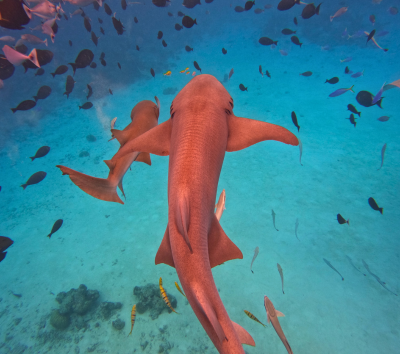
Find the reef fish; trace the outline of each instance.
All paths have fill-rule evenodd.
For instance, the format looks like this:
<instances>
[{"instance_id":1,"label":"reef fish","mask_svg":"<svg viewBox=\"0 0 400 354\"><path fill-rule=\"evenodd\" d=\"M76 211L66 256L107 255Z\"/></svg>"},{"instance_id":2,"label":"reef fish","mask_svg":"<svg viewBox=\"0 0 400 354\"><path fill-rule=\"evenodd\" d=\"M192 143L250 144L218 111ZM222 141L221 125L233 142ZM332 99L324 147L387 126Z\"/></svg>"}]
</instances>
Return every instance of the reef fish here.
<instances>
[{"instance_id":1,"label":"reef fish","mask_svg":"<svg viewBox=\"0 0 400 354\"><path fill-rule=\"evenodd\" d=\"M48 146L43 146L39 148L36 153L33 157L30 157L32 162L33 161L35 160L35 159L43 157L47 155L50 150L50 147Z\"/></svg>"},{"instance_id":2,"label":"reef fish","mask_svg":"<svg viewBox=\"0 0 400 354\"><path fill-rule=\"evenodd\" d=\"M324 262L332 269L339 274L342 279L343 282L344 279L340 273L335 269L327 259L323 258Z\"/></svg>"},{"instance_id":3,"label":"reef fish","mask_svg":"<svg viewBox=\"0 0 400 354\"><path fill-rule=\"evenodd\" d=\"M259 247L257 246L255 249L253 257L250 268L251 272L254 273L252 269L253 262L254 262L258 255L259 251Z\"/></svg>"},{"instance_id":4,"label":"reef fish","mask_svg":"<svg viewBox=\"0 0 400 354\"><path fill-rule=\"evenodd\" d=\"M246 310L244 310L245 313L248 317L264 326L265 327L267 326L265 325L260 321L250 312Z\"/></svg>"},{"instance_id":5,"label":"reef fish","mask_svg":"<svg viewBox=\"0 0 400 354\"><path fill-rule=\"evenodd\" d=\"M21 185L21 187L25 190L27 186L28 186L39 183L40 182L46 177L47 173L42 171L39 171L30 176L26 183Z\"/></svg>"},{"instance_id":6,"label":"reef fish","mask_svg":"<svg viewBox=\"0 0 400 354\"><path fill-rule=\"evenodd\" d=\"M372 209L373 209L380 212L382 215L383 213L383 208L379 207L375 200L373 199L375 198L370 197L368 200L368 202Z\"/></svg>"},{"instance_id":7,"label":"reef fish","mask_svg":"<svg viewBox=\"0 0 400 354\"><path fill-rule=\"evenodd\" d=\"M276 214L275 213L273 210L274 209L270 209L272 210L272 215L273 225L276 230L279 231L276 227L275 224L275 218Z\"/></svg>"},{"instance_id":8,"label":"reef fish","mask_svg":"<svg viewBox=\"0 0 400 354\"><path fill-rule=\"evenodd\" d=\"M0 236L0 262L3 261L6 256L7 252L4 251L7 249L14 243L14 241L9 238L5 236Z\"/></svg>"},{"instance_id":9,"label":"reef fish","mask_svg":"<svg viewBox=\"0 0 400 354\"><path fill-rule=\"evenodd\" d=\"M345 224L345 223L349 224L349 220L350 219L346 220L340 215L342 214L337 214L337 219L340 225L341 224Z\"/></svg>"},{"instance_id":10,"label":"reef fish","mask_svg":"<svg viewBox=\"0 0 400 354\"><path fill-rule=\"evenodd\" d=\"M299 132L300 126L298 124L297 117L294 111L292 111L291 116L293 124L295 125Z\"/></svg>"},{"instance_id":11,"label":"reef fish","mask_svg":"<svg viewBox=\"0 0 400 354\"><path fill-rule=\"evenodd\" d=\"M382 148L381 151L381 164L380 168L377 169L380 170L383 166L384 161L384 157L387 145L386 143L385 143Z\"/></svg>"},{"instance_id":12,"label":"reef fish","mask_svg":"<svg viewBox=\"0 0 400 354\"><path fill-rule=\"evenodd\" d=\"M284 282L283 271L280 265L279 264L278 262L277 264L277 268L281 278L282 288L283 295L284 293L285 295L284 290Z\"/></svg>"},{"instance_id":13,"label":"reef fish","mask_svg":"<svg viewBox=\"0 0 400 354\"><path fill-rule=\"evenodd\" d=\"M131 311L131 329L129 334L128 335L128 336L132 334L132 331L134 326L136 314L136 304L134 304Z\"/></svg>"},{"instance_id":14,"label":"reef fish","mask_svg":"<svg viewBox=\"0 0 400 354\"><path fill-rule=\"evenodd\" d=\"M349 7L344 7L340 8L333 16L330 16L330 21L332 22L334 18L341 16L347 12L348 8Z\"/></svg>"},{"instance_id":15,"label":"reef fish","mask_svg":"<svg viewBox=\"0 0 400 354\"><path fill-rule=\"evenodd\" d=\"M178 314L178 312L173 308L165 291L165 290L162 285L162 279L160 276L159 284L160 292L161 296L168 307L174 312Z\"/></svg>"},{"instance_id":16,"label":"reef fish","mask_svg":"<svg viewBox=\"0 0 400 354\"><path fill-rule=\"evenodd\" d=\"M17 111L26 111L31 109L36 106L36 101L30 100L24 100L26 101L22 101L16 108L11 108L12 112L14 113Z\"/></svg>"},{"instance_id":17,"label":"reef fish","mask_svg":"<svg viewBox=\"0 0 400 354\"><path fill-rule=\"evenodd\" d=\"M354 85L353 85L349 88L342 88L335 91L330 94L329 97L336 97L343 94L348 91L350 91L354 93L353 89Z\"/></svg>"},{"instance_id":18,"label":"reef fish","mask_svg":"<svg viewBox=\"0 0 400 354\"><path fill-rule=\"evenodd\" d=\"M52 234L53 234L58 231L61 227L63 223L63 219L58 219L53 225L53 226L50 233L47 237L51 238Z\"/></svg>"},{"instance_id":19,"label":"reef fish","mask_svg":"<svg viewBox=\"0 0 400 354\"><path fill-rule=\"evenodd\" d=\"M36 102L40 99L44 99L48 97L51 94L52 90L49 86L45 85L41 87L40 87L36 95L37 96L33 96Z\"/></svg>"}]
</instances>

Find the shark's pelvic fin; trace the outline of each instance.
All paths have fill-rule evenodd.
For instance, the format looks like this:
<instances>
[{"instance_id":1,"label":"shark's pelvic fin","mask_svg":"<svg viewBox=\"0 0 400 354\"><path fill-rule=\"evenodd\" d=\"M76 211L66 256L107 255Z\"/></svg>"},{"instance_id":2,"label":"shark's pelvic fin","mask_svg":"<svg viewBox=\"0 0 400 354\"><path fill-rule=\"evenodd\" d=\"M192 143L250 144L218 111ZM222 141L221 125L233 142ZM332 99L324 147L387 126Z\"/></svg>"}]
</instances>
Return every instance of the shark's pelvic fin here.
<instances>
[{"instance_id":1,"label":"shark's pelvic fin","mask_svg":"<svg viewBox=\"0 0 400 354\"><path fill-rule=\"evenodd\" d=\"M168 224L162 241L155 258L155 263L156 265L162 263L169 265L172 267L175 267L170 244L169 229L169 228Z\"/></svg>"},{"instance_id":2,"label":"shark's pelvic fin","mask_svg":"<svg viewBox=\"0 0 400 354\"><path fill-rule=\"evenodd\" d=\"M231 321L238 336L242 344L251 345L251 346L255 346L255 342L254 340L248 332L242 327L236 323L232 321Z\"/></svg>"},{"instance_id":3,"label":"shark's pelvic fin","mask_svg":"<svg viewBox=\"0 0 400 354\"><path fill-rule=\"evenodd\" d=\"M241 150L262 141L269 140L276 140L288 144L297 146L299 142L296 136L287 129L277 125L247 118L238 117L231 115L227 117L228 127L228 139L226 151L231 152Z\"/></svg>"},{"instance_id":4,"label":"shark's pelvic fin","mask_svg":"<svg viewBox=\"0 0 400 354\"><path fill-rule=\"evenodd\" d=\"M243 259L243 255L239 248L233 243L225 233L220 224L217 218L214 213L214 215L208 237L208 244L209 256L211 268L219 265L227 261L234 259Z\"/></svg>"},{"instance_id":5,"label":"shark's pelvic fin","mask_svg":"<svg viewBox=\"0 0 400 354\"><path fill-rule=\"evenodd\" d=\"M135 161L139 162L143 162L151 166L151 161L150 154L147 152L141 152L138 156Z\"/></svg>"}]
</instances>

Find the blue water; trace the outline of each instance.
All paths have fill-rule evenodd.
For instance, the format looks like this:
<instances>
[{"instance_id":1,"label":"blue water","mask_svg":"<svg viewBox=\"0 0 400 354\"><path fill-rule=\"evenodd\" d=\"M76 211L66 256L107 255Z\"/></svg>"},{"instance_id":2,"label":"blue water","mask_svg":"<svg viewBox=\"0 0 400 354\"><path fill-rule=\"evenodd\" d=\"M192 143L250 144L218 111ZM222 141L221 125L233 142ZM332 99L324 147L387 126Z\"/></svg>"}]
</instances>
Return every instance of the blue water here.
<instances>
[{"instance_id":1,"label":"blue water","mask_svg":"<svg viewBox=\"0 0 400 354\"><path fill-rule=\"evenodd\" d=\"M176 94L191 80L196 60L205 74L211 74L221 81L234 100L234 115L281 125L300 137L304 148L300 165L299 148L273 141L263 142L240 151L226 154L216 197L226 189L226 206L220 226L243 253L243 260L233 260L213 269L214 279L230 318L248 331L255 340L256 347L244 346L246 353L286 353L285 348L270 323L266 329L245 315L247 309L266 325L264 294L270 298L276 309L286 315L278 319L294 353L397 353L400 342L398 327L400 317L399 294L399 191L400 157L399 130L400 88L384 91L382 106L362 107L356 100L357 93L365 89L375 95L384 84L400 79L399 14L392 15L387 9L400 6L399 1L332 1L321 4L320 14L306 20L301 19L302 4L284 12L277 10L278 1L257 1L251 11L238 13L233 9L246 1L216 1L187 10L179 0L162 9L145 0L130 4L124 12L118 0L108 3L127 30L119 37L103 7L96 11L92 5L83 8L100 43L95 47L80 15L69 17L77 8L69 3L61 4L69 19L60 19L54 44L27 47L51 50L55 55L42 76L34 76L36 71L18 66L0 91L0 186L0 234L14 241L0 267L0 353L218 353L186 300L175 287L176 270L164 264L154 266L154 258L165 231L168 215L168 157L151 156L153 166L135 162L124 177L125 205L98 200L84 193L54 166L61 164L92 176L106 178L109 170L102 160L110 159L119 149L118 141L110 140L110 121L117 116L116 129L122 129L130 123L130 111L139 101L159 98L161 106L159 123L169 120L169 108ZM62 331L49 324L51 311L59 308L55 295L81 285L100 291L100 299L83 319L86 324L81 330L71 325ZM153 321L147 312L137 315L132 335L128 337L132 305L137 302L132 288L150 283L158 285L160 276L168 293L176 296L179 315L165 311ZM59 65L71 63L82 49L92 49L97 68L78 69L74 75L75 87L67 100L64 82L72 70L53 79L51 75ZM22 101L31 99L42 85L50 85L52 94L29 111L10 112ZM106 321L98 316L97 307L103 301L121 302L123 306ZM45 34L28 30L41 22L35 16L23 31L0 29L0 36L18 37L29 32L45 40ZM345 29L351 35L359 31L389 31L385 36L375 36L383 52L364 36L348 38ZM178 10L196 19L197 25L176 32L174 25L181 22ZM38 170L48 173L43 181L24 190L19 186ZM93 86L92 109L79 111L78 106L86 102L87 84ZM362 111L355 128L349 121L348 103ZM284 28L295 30L303 46L296 46L280 31ZM29 158L43 145L51 146L50 154L32 162ZM334 90L353 86L353 91L334 98L327 97ZM279 41L275 48L258 44L260 36ZM57 219L63 219L63 225L50 239L46 237ZM328 18L345 5L349 11L331 22ZM382 215L367 204L371 196L384 210ZM126 322L123 330L116 330L111 323L119 318ZM359 79L343 72L347 65L352 72L365 71ZM300 132L292 123L291 112L296 111ZM258 73L259 64L271 74L271 79ZM284 295L277 263L284 269ZM168 46L164 48L156 34L161 30ZM387 290L365 268L362 260L385 285ZM336 75L340 80L335 86L324 82ZM337 221L338 212L350 223L341 225ZM259 253L250 272L250 264L257 246ZM107 66L101 66L99 56L104 51ZM381 170L381 148L387 146ZM324 262L325 257L345 280ZM173 95L163 93L168 88L177 89ZM377 119L383 115L391 118L384 123ZM96 142L86 140L89 134L96 136ZM229 81L225 78L233 67L234 73ZM275 230L270 210L276 213ZM189 66L190 75L179 73ZM374 26L368 18L373 14L376 19ZM298 75L311 70L311 77ZM155 69L155 79L150 74L150 68ZM186 53L185 45L195 48ZM239 83L248 88L242 93ZM85 150L89 156L78 157ZM349 56L352 61L340 63Z\"/></svg>"}]
</instances>

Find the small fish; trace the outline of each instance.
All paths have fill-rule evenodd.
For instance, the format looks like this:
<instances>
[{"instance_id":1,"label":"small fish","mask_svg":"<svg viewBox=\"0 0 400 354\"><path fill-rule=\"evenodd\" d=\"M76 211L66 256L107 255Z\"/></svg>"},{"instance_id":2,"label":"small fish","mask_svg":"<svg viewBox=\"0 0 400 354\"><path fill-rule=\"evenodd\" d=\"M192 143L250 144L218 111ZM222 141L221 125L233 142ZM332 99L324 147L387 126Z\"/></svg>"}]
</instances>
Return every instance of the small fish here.
<instances>
[{"instance_id":1,"label":"small fish","mask_svg":"<svg viewBox=\"0 0 400 354\"><path fill-rule=\"evenodd\" d=\"M169 76L173 73L170 71L165 72L163 75L165 76Z\"/></svg>"},{"instance_id":2,"label":"small fish","mask_svg":"<svg viewBox=\"0 0 400 354\"><path fill-rule=\"evenodd\" d=\"M241 91L248 91L247 88L248 87L246 87L242 84L240 84L239 87Z\"/></svg>"},{"instance_id":3,"label":"small fish","mask_svg":"<svg viewBox=\"0 0 400 354\"><path fill-rule=\"evenodd\" d=\"M271 78L271 76L269 72L268 71L267 69L266 72L267 77Z\"/></svg>"},{"instance_id":4,"label":"small fish","mask_svg":"<svg viewBox=\"0 0 400 354\"><path fill-rule=\"evenodd\" d=\"M258 320L253 314L246 310L244 310L245 313L248 317L264 326L265 327L267 326L265 325Z\"/></svg>"},{"instance_id":5,"label":"small fish","mask_svg":"<svg viewBox=\"0 0 400 354\"><path fill-rule=\"evenodd\" d=\"M386 81L382 86L380 90L378 92L374 97L372 101L372 105L373 105L379 101L381 99L384 87L386 83Z\"/></svg>"},{"instance_id":6,"label":"small fish","mask_svg":"<svg viewBox=\"0 0 400 354\"><path fill-rule=\"evenodd\" d=\"M285 35L289 35L294 34L297 32L290 29L286 28L282 30L281 33Z\"/></svg>"},{"instance_id":7,"label":"small fish","mask_svg":"<svg viewBox=\"0 0 400 354\"><path fill-rule=\"evenodd\" d=\"M121 64L118 62L117 64L119 68L120 70L121 68Z\"/></svg>"},{"instance_id":8,"label":"small fish","mask_svg":"<svg viewBox=\"0 0 400 354\"><path fill-rule=\"evenodd\" d=\"M52 234L58 231L62 225L63 223L63 219L58 219L54 224L49 235L46 236L50 238L51 238Z\"/></svg>"},{"instance_id":9,"label":"small fish","mask_svg":"<svg viewBox=\"0 0 400 354\"><path fill-rule=\"evenodd\" d=\"M371 38L372 41L377 47L385 52L386 52L390 49L386 48L382 48L376 41L374 37ZM368 37L369 35L369 33L365 31L364 32Z\"/></svg>"},{"instance_id":10,"label":"small fish","mask_svg":"<svg viewBox=\"0 0 400 354\"><path fill-rule=\"evenodd\" d=\"M194 61L193 63L195 68L201 72L201 69L198 63L196 62L198 61Z\"/></svg>"},{"instance_id":11,"label":"small fish","mask_svg":"<svg viewBox=\"0 0 400 354\"><path fill-rule=\"evenodd\" d=\"M352 125L353 124L355 128L356 126L356 120L355 122L356 118L355 119L354 114L352 113L349 118L345 118L348 119L349 119Z\"/></svg>"},{"instance_id":12,"label":"small fish","mask_svg":"<svg viewBox=\"0 0 400 354\"><path fill-rule=\"evenodd\" d=\"M33 96L36 102L40 99L44 99L48 97L51 94L52 90L50 87L45 85L45 86L40 87L36 95L37 96Z\"/></svg>"},{"instance_id":13,"label":"small fish","mask_svg":"<svg viewBox=\"0 0 400 354\"><path fill-rule=\"evenodd\" d=\"M153 68L152 69L151 67L150 72L153 77L154 79L155 77L155 72Z\"/></svg>"},{"instance_id":14,"label":"small fish","mask_svg":"<svg viewBox=\"0 0 400 354\"><path fill-rule=\"evenodd\" d=\"M253 258L252 260L250 269L252 273L254 273L252 269L253 262L254 262L257 257L257 256L259 252L259 248L258 245L255 249Z\"/></svg>"},{"instance_id":15,"label":"small fish","mask_svg":"<svg viewBox=\"0 0 400 354\"><path fill-rule=\"evenodd\" d=\"M335 91L328 96L331 97L336 97L343 94L348 91L350 91L354 93L353 89L354 85L353 85L349 88L342 88Z\"/></svg>"},{"instance_id":16,"label":"small fish","mask_svg":"<svg viewBox=\"0 0 400 354\"><path fill-rule=\"evenodd\" d=\"M230 79L234 72L234 69L232 68L229 73L228 78L229 79Z\"/></svg>"},{"instance_id":17,"label":"small fish","mask_svg":"<svg viewBox=\"0 0 400 354\"><path fill-rule=\"evenodd\" d=\"M259 65L259 71L262 76L265 76L263 74L262 67L263 66Z\"/></svg>"},{"instance_id":18,"label":"small fish","mask_svg":"<svg viewBox=\"0 0 400 354\"><path fill-rule=\"evenodd\" d=\"M362 261L364 266L371 275L377 280L380 285L388 291L392 293L397 296L397 294L387 288L385 284L386 284L385 282L381 281L379 277L370 271L369 267L363 259Z\"/></svg>"},{"instance_id":19,"label":"small fish","mask_svg":"<svg viewBox=\"0 0 400 354\"><path fill-rule=\"evenodd\" d=\"M382 148L381 153L381 164L380 168L378 168L379 171L382 167L384 162L384 155L386 150L387 144L385 143Z\"/></svg>"},{"instance_id":20,"label":"small fish","mask_svg":"<svg viewBox=\"0 0 400 354\"><path fill-rule=\"evenodd\" d=\"M36 153L33 157L29 157L31 158L31 161L33 161L37 158L40 158L46 156L50 150L50 147L48 146L43 146L39 148Z\"/></svg>"},{"instance_id":21,"label":"small fish","mask_svg":"<svg viewBox=\"0 0 400 354\"><path fill-rule=\"evenodd\" d=\"M14 113L17 111L24 111L29 110L36 106L36 102L32 100L24 100L26 101L22 101L16 108L11 108L12 112Z\"/></svg>"},{"instance_id":22,"label":"small fish","mask_svg":"<svg viewBox=\"0 0 400 354\"><path fill-rule=\"evenodd\" d=\"M186 15L182 18L182 25L187 28L189 28L193 27L193 25L197 24L197 23L196 19L193 20L192 18Z\"/></svg>"},{"instance_id":23,"label":"small fish","mask_svg":"<svg viewBox=\"0 0 400 354\"><path fill-rule=\"evenodd\" d=\"M219 199L216 205L215 206L216 209L215 214L218 220L219 221L222 216L224 210L226 210L225 205L226 199L226 195L225 190L224 188L220 195Z\"/></svg>"},{"instance_id":24,"label":"small fish","mask_svg":"<svg viewBox=\"0 0 400 354\"><path fill-rule=\"evenodd\" d=\"M284 291L284 281L283 272L281 266L280 267L279 263L277 263L277 268L281 278L282 286L282 290L283 294L285 294Z\"/></svg>"},{"instance_id":25,"label":"small fish","mask_svg":"<svg viewBox=\"0 0 400 354\"><path fill-rule=\"evenodd\" d=\"M92 87L88 84L87 83L88 92L87 99L88 101L89 97L91 97L93 93Z\"/></svg>"},{"instance_id":26,"label":"small fish","mask_svg":"<svg viewBox=\"0 0 400 354\"><path fill-rule=\"evenodd\" d=\"M356 267L352 261L352 259L348 256L346 254L346 256L350 263L357 271L361 273L365 276L366 276L366 274L362 272Z\"/></svg>"},{"instance_id":27,"label":"small fish","mask_svg":"<svg viewBox=\"0 0 400 354\"><path fill-rule=\"evenodd\" d=\"M163 32L161 31L159 31L157 37L157 39L162 39L163 35Z\"/></svg>"},{"instance_id":28,"label":"small fish","mask_svg":"<svg viewBox=\"0 0 400 354\"><path fill-rule=\"evenodd\" d=\"M182 295L186 297L186 296L181 289L178 283L176 282L175 281L175 285L177 289Z\"/></svg>"},{"instance_id":29,"label":"small fish","mask_svg":"<svg viewBox=\"0 0 400 354\"><path fill-rule=\"evenodd\" d=\"M339 274L342 279L343 282L344 280L344 279L340 273L335 269L327 259L323 258L324 262L332 269Z\"/></svg>"},{"instance_id":30,"label":"small fish","mask_svg":"<svg viewBox=\"0 0 400 354\"><path fill-rule=\"evenodd\" d=\"M353 73L352 72L352 70L351 72L348 66L346 66L345 70L345 74Z\"/></svg>"},{"instance_id":31,"label":"small fish","mask_svg":"<svg viewBox=\"0 0 400 354\"><path fill-rule=\"evenodd\" d=\"M381 116L381 117L376 120L378 120L382 122L385 122L389 120L391 118L387 116Z\"/></svg>"},{"instance_id":32,"label":"small fish","mask_svg":"<svg viewBox=\"0 0 400 354\"><path fill-rule=\"evenodd\" d=\"M295 231L296 239L297 237L299 241L300 241L298 237L297 232L299 224L298 218L296 218L295 227Z\"/></svg>"},{"instance_id":33,"label":"small fish","mask_svg":"<svg viewBox=\"0 0 400 354\"><path fill-rule=\"evenodd\" d=\"M348 8L349 7L344 7L340 8L333 16L330 16L330 21L332 22L334 18L341 16L345 13L347 12Z\"/></svg>"},{"instance_id":34,"label":"small fish","mask_svg":"<svg viewBox=\"0 0 400 354\"><path fill-rule=\"evenodd\" d=\"M358 112L356 108L351 104L348 104L347 106L348 110L355 114L358 114L359 118L361 116L361 112Z\"/></svg>"},{"instance_id":35,"label":"small fish","mask_svg":"<svg viewBox=\"0 0 400 354\"><path fill-rule=\"evenodd\" d=\"M174 312L178 314L172 307L170 302L164 289L162 285L162 279L160 276L159 284L160 292L163 299L167 306Z\"/></svg>"},{"instance_id":36,"label":"small fish","mask_svg":"<svg viewBox=\"0 0 400 354\"><path fill-rule=\"evenodd\" d=\"M307 71L305 72L304 72L300 74L299 75L303 76L308 77L312 75L312 72L311 71Z\"/></svg>"},{"instance_id":37,"label":"small fish","mask_svg":"<svg viewBox=\"0 0 400 354\"><path fill-rule=\"evenodd\" d=\"M338 77L334 77L330 79L328 81L328 79L324 82L326 83L333 84L337 84L335 83L339 82L339 78Z\"/></svg>"},{"instance_id":38,"label":"small fish","mask_svg":"<svg viewBox=\"0 0 400 354\"><path fill-rule=\"evenodd\" d=\"M292 43L294 43L296 45L300 46L300 49L303 43L300 43L300 41L298 37L296 36L292 36L291 39Z\"/></svg>"},{"instance_id":39,"label":"small fish","mask_svg":"<svg viewBox=\"0 0 400 354\"><path fill-rule=\"evenodd\" d=\"M282 56L287 56L288 54L288 52L282 49L279 50L279 51Z\"/></svg>"},{"instance_id":40,"label":"small fish","mask_svg":"<svg viewBox=\"0 0 400 354\"><path fill-rule=\"evenodd\" d=\"M113 93L111 89L109 87L109 92L112 96L113 94Z\"/></svg>"},{"instance_id":41,"label":"small fish","mask_svg":"<svg viewBox=\"0 0 400 354\"><path fill-rule=\"evenodd\" d=\"M193 51L193 47L192 49L191 47L187 45L186 44L185 49L187 52Z\"/></svg>"},{"instance_id":42,"label":"small fish","mask_svg":"<svg viewBox=\"0 0 400 354\"><path fill-rule=\"evenodd\" d=\"M21 185L21 187L25 190L27 186L28 186L39 183L40 182L46 177L47 173L42 171L39 171L30 176L30 177L26 183Z\"/></svg>"},{"instance_id":43,"label":"small fish","mask_svg":"<svg viewBox=\"0 0 400 354\"><path fill-rule=\"evenodd\" d=\"M222 52L224 55L227 54L227 50L224 48L222 48Z\"/></svg>"},{"instance_id":44,"label":"small fish","mask_svg":"<svg viewBox=\"0 0 400 354\"><path fill-rule=\"evenodd\" d=\"M61 75L68 71L68 66L64 65L62 65L58 67L57 68L54 73L52 73L50 74L54 77L53 78L57 75Z\"/></svg>"},{"instance_id":45,"label":"small fish","mask_svg":"<svg viewBox=\"0 0 400 354\"><path fill-rule=\"evenodd\" d=\"M379 207L374 199L375 198L370 197L368 200L368 202L372 209L373 209L380 212L382 215L383 213L383 208L381 208Z\"/></svg>"},{"instance_id":46,"label":"small fish","mask_svg":"<svg viewBox=\"0 0 400 354\"><path fill-rule=\"evenodd\" d=\"M180 72L180 73L184 73L190 68L187 68L181 71Z\"/></svg>"},{"instance_id":47,"label":"small fish","mask_svg":"<svg viewBox=\"0 0 400 354\"><path fill-rule=\"evenodd\" d=\"M139 51L140 51L140 49L138 45L136 45L136 50Z\"/></svg>"},{"instance_id":48,"label":"small fish","mask_svg":"<svg viewBox=\"0 0 400 354\"><path fill-rule=\"evenodd\" d=\"M366 43L372 39L376 32L376 30L374 29L368 34L367 38L367 42Z\"/></svg>"},{"instance_id":49,"label":"small fish","mask_svg":"<svg viewBox=\"0 0 400 354\"><path fill-rule=\"evenodd\" d=\"M131 335L134 325L135 321L136 313L136 305L137 304L133 305L131 312L131 330L129 334L128 335L128 336Z\"/></svg>"},{"instance_id":50,"label":"small fish","mask_svg":"<svg viewBox=\"0 0 400 354\"><path fill-rule=\"evenodd\" d=\"M192 74L193 78L196 74L196 72L193 72Z\"/></svg>"},{"instance_id":51,"label":"small fish","mask_svg":"<svg viewBox=\"0 0 400 354\"><path fill-rule=\"evenodd\" d=\"M40 68L36 71L35 76L40 76L44 74L45 72L43 68Z\"/></svg>"},{"instance_id":52,"label":"small fish","mask_svg":"<svg viewBox=\"0 0 400 354\"><path fill-rule=\"evenodd\" d=\"M291 114L292 120L292 121L297 128L299 132L300 126L298 124L297 117L294 111L293 110Z\"/></svg>"},{"instance_id":53,"label":"small fish","mask_svg":"<svg viewBox=\"0 0 400 354\"><path fill-rule=\"evenodd\" d=\"M293 21L295 25L298 25L297 17L294 17Z\"/></svg>"},{"instance_id":54,"label":"small fish","mask_svg":"<svg viewBox=\"0 0 400 354\"><path fill-rule=\"evenodd\" d=\"M259 43L262 45L268 46L273 44L276 45L277 45L278 41L275 41L267 37L262 37L259 39Z\"/></svg>"},{"instance_id":55,"label":"small fish","mask_svg":"<svg viewBox=\"0 0 400 354\"><path fill-rule=\"evenodd\" d=\"M163 47L167 47L167 42L166 44L165 40L162 40L162 43Z\"/></svg>"},{"instance_id":56,"label":"small fish","mask_svg":"<svg viewBox=\"0 0 400 354\"><path fill-rule=\"evenodd\" d=\"M22 296L22 294L15 293L11 291L11 294L16 297L19 298L23 297Z\"/></svg>"},{"instance_id":57,"label":"small fish","mask_svg":"<svg viewBox=\"0 0 400 354\"><path fill-rule=\"evenodd\" d=\"M280 231L276 228L275 223L275 218L276 214L275 213L273 210L274 209L270 209L272 210L272 216L274 228L278 231Z\"/></svg>"},{"instance_id":58,"label":"small fish","mask_svg":"<svg viewBox=\"0 0 400 354\"><path fill-rule=\"evenodd\" d=\"M341 63L345 62L349 62L352 61L352 57L346 57L345 59L341 59L340 61Z\"/></svg>"},{"instance_id":59,"label":"small fish","mask_svg":"<svg viewBox=\"0 0 400 354\"><path fill-rule=\"evenodd\" d=\"M357 78L361 76L363 76L364 70L363 71L355 73L350 76L353 78Z\"/></svg>"},{"instance_id":60,"label":"small fish","mask_svg":"<svg viewBox=\"0 0 400 354\"><path fill-rule=\"evenodd\" d=\"M87 110L93 107L93 104L91 102L87 102L85 103L81 106L77 105L79 106L79 110L82 109Z\"/></svg>"},{"instance_id":61,"label":"small fish","mask_svg":"<svg viewBox=\"0 0 400 354\"><path fill-rule=\"evenodd\" d=\"M370 22L374 25L376 20L376 19L375 15L371 14L369 17Z\"/></svg>"},{"instance_id":62,"label":"small fish","mask_svg":"<svg viewBox=\"0 0 400 354\"><path fill-rule=\"evenodd\" d=\"M339 224L343 224L347 223L349 226L349 218L347 221L340 215L342 214L337 214L337 219L339 223Z\"/></svg>"}]
</instances>

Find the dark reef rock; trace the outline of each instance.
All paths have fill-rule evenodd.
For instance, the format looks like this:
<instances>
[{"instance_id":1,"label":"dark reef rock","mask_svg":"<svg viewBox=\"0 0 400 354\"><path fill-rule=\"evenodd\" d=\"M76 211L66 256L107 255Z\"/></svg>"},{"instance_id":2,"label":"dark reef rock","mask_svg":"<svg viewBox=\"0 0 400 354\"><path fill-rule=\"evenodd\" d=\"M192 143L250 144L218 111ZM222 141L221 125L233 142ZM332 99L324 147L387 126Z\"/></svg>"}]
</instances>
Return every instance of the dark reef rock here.
<instances>
[{"instance_id":1,"label":"dark reef rock","mask_svg":"<svg viewBox=\"0 0 400 354\"><path fill-rule=\"evenodd\" d=\"M115 303L111 302L103 302L100 304L100 308L99 310L104 320L107 320L114 314L115 310L118 310L122 308L122 304L119 302Z\"/></svg>"},{"instance_id":2,"label":"dark reef rock","mask_svg":"<svg viewBox=\"0 0 400 354\"><path fill-rule=\"evenodd\" d=\"M66 315L74 313L79 315L83 315L87 313L93 306L99 297L99 292L96 290L87 290L87 287L85 285L81 284L78 289L72 289L66 293L67 292L61 292L57 295L56 300L60 305L59 313L63 315Z\"/></svg>"},{"instance_id":3,"label":"dark reef rock","mask_svg":"<svg viewBox=\"0 0 400 354\"><path fill-rule=\"evenodd\" d=\"M64 314L64 315L59 312L59 310L53 310L50 317L50 324L55 328L61 330L63 330L67 328L71 322L70 317L68 314Z\"/></svg>"},{"instance_id":4,"label":"dark reef rock","mask_svg":"<svg viewBox=\"0 0 400 354\"><path fill-rule=\"evenodd\" d=\"M165 303L161 296L159 286L155 284L148 284L142 287L136 286L133 291L134 294L139 300L136 306L137 313L142 314L149 309L150 313L150 317L154 320L166 309L169 313L172 312L168 306ZM176 297L166 291L166 293L170 301L171 305L174 309L177 307L177 302Z\"/></svg>"},{"instance_id":5,"label":"dark reef rock","mask_svg":"<svg viewBox=\"0 0 400 354\"><path fill-rule=\"evenodd\" d=\"M122 320L120 319L118 319L112 322L113 329L114 327L117 330L122 330L125 326L125 322Z\"/></svg>"}]
</instances>

